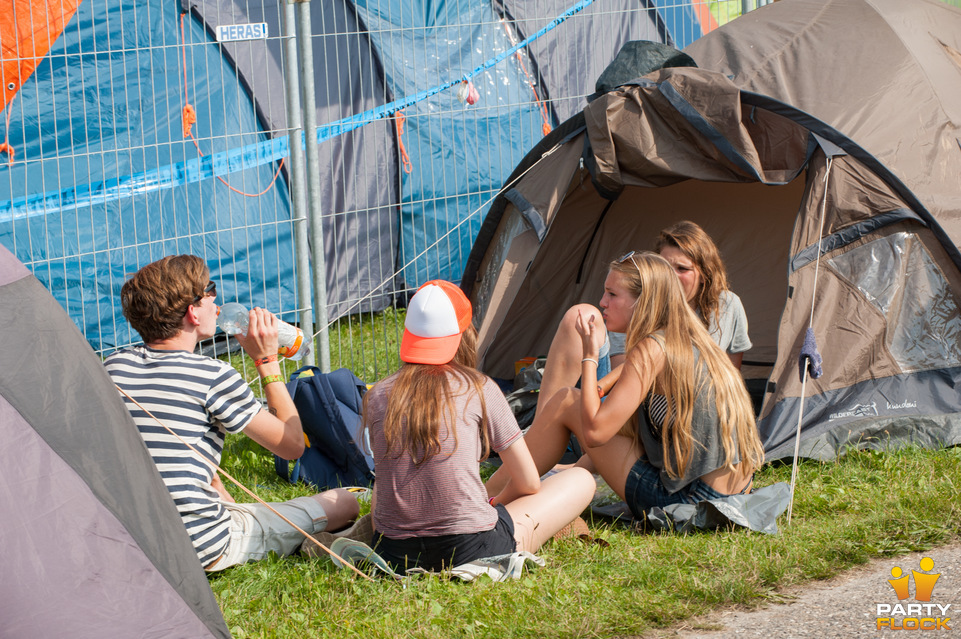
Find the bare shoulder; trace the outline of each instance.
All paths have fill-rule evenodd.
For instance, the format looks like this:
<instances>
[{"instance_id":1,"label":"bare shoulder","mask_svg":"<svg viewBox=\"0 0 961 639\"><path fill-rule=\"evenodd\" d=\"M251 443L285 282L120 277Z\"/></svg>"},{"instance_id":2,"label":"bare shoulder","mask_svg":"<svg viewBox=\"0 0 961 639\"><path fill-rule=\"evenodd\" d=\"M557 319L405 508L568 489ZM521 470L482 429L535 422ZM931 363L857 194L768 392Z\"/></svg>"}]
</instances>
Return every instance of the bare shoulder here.
<instances>
[{"instance_id":1,"label":"bare shoulder","mask_svg":"<svg viewBox=\"0 0 961 639\"><path fill-rule=\"evenodd\" d=\"M657 375L663 367L666 361L666 355L662 342L652 334L643 339L631 349L627 356L627 360L633 365L625 368L628 370L636 370L645 371L650 374Z\"/></svg>"}]
</instances>

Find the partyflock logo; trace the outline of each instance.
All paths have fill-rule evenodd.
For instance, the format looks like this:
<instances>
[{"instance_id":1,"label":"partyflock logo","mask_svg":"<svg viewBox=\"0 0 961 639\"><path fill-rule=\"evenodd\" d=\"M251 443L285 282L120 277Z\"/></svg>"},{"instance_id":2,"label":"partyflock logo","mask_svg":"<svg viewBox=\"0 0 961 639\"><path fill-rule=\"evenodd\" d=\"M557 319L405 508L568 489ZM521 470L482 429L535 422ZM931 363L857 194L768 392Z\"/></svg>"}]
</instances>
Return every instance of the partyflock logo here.
<instances>
[{"instance_id":1,"label":"partyflock logo","mask_svg":"<svg viewBox=\"0 0 961 639\"><path fill-rule=\"evenodd\" d=\"M898 604L877 604L877 629L887 628L893 630L950 630L948 612L952 604L930 603L935 584L940 577L940 573L931 573L935 565L931 558L923 557L918 564L922 572L912 570L915 587L915 603L901 603L910 598L910 576L902 573L901 568L896 566L891 570L892 579L888 580L898 598Z\"/></svg>"}]
</instances>

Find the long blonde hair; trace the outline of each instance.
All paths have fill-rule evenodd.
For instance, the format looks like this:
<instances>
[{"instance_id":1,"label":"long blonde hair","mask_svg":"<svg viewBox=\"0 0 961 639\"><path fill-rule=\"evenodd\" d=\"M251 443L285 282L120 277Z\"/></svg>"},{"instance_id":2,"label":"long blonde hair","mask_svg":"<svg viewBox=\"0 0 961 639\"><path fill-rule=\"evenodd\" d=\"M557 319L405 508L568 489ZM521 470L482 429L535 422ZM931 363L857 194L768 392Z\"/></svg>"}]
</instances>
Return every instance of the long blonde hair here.
<instances>
[{"instance_id":1,"label":"long blonde hair","mask_svg":"<svg viewBox=\"0 0 961 639\"><path fill-rule=\"evenodd\" d=\"M711 338L704 326L686 301L680 282L670 264L656 253L642 252L611 264L610 269L622 275L626 286L637 298L626 336L628 354L644 339L660 331L664 340L665 364L655 380L655 388L665 396L670 409L660 432L665 469L670 476L683 476L690 460L695 442L690 431L696 398L701 394L713 391L727 467L732 468L737 455L754 470L763 463L763 450L758 434L752 405L745 384L725 353ZM628 357L640 376L642 366L651 366L653 362ZM636 420L632 432L637 437Z\"/></svg>"},{"instance_id":2,"label":"long blonde hair","mask_svg":"<svg viewBox=\"0 0 961 639\"><path fill-rule=\"evenodd\" d=\"M483 388L487 378L474 368L476 360L476 329L471 325L463 332L459 349L450 363L439 365L405 363L398 372L394 384L389 393L383 425L387 456L398 457L405 453L409 454L415 466L423 464L441 452L440 426L442 422L447 424L449 433L453 435L455 451L458 444L457 422L454 398L462 394L476 393L481 403L482 418L479 432L482 452L480 461L486 459L490 451L487 411ZM455 395L451 387L451 380L456 378L461 382L462 390ZM365 394L363 410L367 414L367 398Z\"/></svg>"}]
</instances>

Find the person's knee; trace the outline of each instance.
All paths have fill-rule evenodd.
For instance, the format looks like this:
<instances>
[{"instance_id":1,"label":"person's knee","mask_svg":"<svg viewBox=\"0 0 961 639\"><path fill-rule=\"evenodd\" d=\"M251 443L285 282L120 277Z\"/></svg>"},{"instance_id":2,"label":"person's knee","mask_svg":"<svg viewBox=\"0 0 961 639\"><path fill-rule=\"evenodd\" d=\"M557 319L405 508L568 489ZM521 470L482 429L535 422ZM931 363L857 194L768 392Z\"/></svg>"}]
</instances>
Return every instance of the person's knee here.
<instances>
[{"instance_id":1,"label":"person's knee","mask_svg":"<svg viewBox=\"0 0 961 639\"><path fill-rule=\"evenodd\" d=\"M596 483L593 474L584 467L575 466L563 472L568 474L566 478L567 482L565 489L570 491L572 498L582 501L589 501L593 496L596 490Z\"/></svg>"},{"instance_id":2,"label":"person's knee","mask_svg":"<svg viewBox=\"0 0 961 639\"><path fill-rule=\"evenodd\" d=\"M586 317L593 314L596 318L595 323L599 325L603 323L601 322L602 316L599 310L593 305L585 303L581 303L573 306L568 309L562 319L561 326L572 331L576 331L575 327L575 323L579 315L583 314Z\"/></svg>"},{"instance_id":3,"label":"person's knee","mask_svg":"<svg viewBox=\"0 0 961 639\"><path fill-rule=\"evenodd\" d=\"M315 499L323 506L328 520L328 529L337 529L356 519L359 514L359 503L354 493L342 488L337 488L314 495Z\"/></svg>"},{"instance_id":4,"label":"person's knee","mask_svg":"<svg viewBox=\"0 0 961 639\"><path fill-rule=\"evenodd\" d=\"M574 404L579 404L580 400L580 390L572 386L566 386L557 390L549 401L559 410L563 410Z\"/></svg>"}]
</instances>

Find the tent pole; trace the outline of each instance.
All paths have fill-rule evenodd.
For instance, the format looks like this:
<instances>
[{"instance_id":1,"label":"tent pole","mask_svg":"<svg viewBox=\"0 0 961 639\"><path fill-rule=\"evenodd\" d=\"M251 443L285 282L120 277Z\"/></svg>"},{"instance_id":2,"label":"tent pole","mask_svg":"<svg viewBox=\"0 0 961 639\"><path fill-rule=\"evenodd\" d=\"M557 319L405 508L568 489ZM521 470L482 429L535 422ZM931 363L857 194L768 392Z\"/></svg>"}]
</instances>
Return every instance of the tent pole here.
<instances>
[{"instance_id":1,"label":"tent pole","mask_svg":"<svg viewBox=\"0 0 961 639\"><path fill-rule=\"evenodd\" d=\"M826 155L825 174L823 179L824 187L820 210L820 217L818 235L818 247L812 291L811 311L809 317L808 331L812 331L815 307L817 282L818 282L823 232L826 214L826 206L830 173L833 165L833 155ZM808 364L803 367L803 373L801 378L802 384L799 402L799 412L795 443L795 447L792 465L791 491L787 514L787 523L790 525L792 515L795 490L795 484L798 466L801 432L804 410L804 403L806 392L806 382L808 378ZM802 358L804 348L802 346ZM816 372L815 377L820 375Z\"/></svg>"},{"instance_id":2,"label":"tent pole","mask_svg":"<svg viewBox=\"0 0 961 639\"><path fill-rule=\"evenodd\" d=\"M318 337L317 354L321 371L328 374L331 368L328 324L326 258L322 214L319 153L316 137L317 131L316 105L312 48L311 4L309 0L294 0L296 4L297 28L297 41L299 52L300 76L303 80L302 90L306 153L307 196L310 245L313 249L313 282L315 321L311 334Z\"/></svg>"},{"instance_id":3,"label":"tent pole","mask_svg":"<svg viewBox=\"0 0 961 639\"><path fill-rule=\"evenodd\" d=\"M803 405L805 393L806 382L809 374L806 367L802 379L801 395L799 405L799 412L795 442L795 446L792 465L792 470L790 486L790 498L787 511L787 524L790 525L792 516L793 506L798 465L801 429L803 418Z\"/></svg>"},{"instance_id":4,"label":"tent pole","mask_svg":"<svg viewBox=\"0 0 961 639\"><path fill-rule=\"evenodd\" d=\"M284 57L287 127L289 138L290 159L288 172L291 200L291 215L295 240L296 288L300 309L300 324L306 333L312 334L312 315L309 252L306 215L307 205L305 187L305 164L303 139L303 118L301 108L297 58L295 19L294 11L288 2L282 2L284 42ZM314 365L314 355L312 349L303 360L304 365Z\"/></svg>"}]
</instances>

